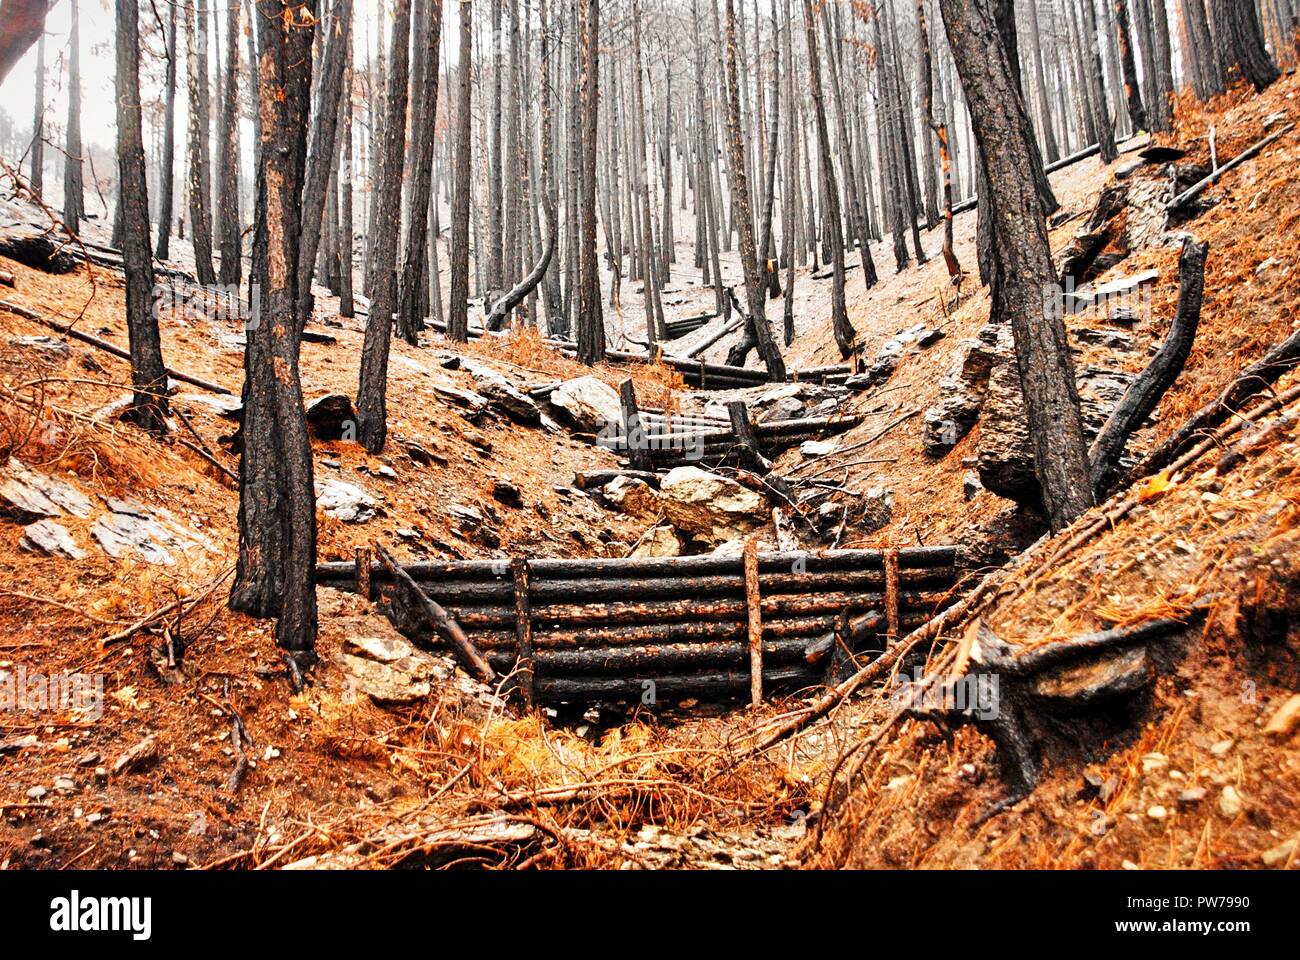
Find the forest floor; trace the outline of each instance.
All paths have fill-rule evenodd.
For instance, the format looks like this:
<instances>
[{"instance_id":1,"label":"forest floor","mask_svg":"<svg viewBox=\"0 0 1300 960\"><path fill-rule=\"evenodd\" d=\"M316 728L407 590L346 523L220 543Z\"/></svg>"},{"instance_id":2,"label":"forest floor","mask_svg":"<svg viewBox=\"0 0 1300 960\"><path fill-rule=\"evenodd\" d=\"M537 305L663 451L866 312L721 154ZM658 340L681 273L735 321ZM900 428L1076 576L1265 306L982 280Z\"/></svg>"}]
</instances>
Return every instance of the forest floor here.
<instances>
[{"instance_id":1,"label":"forest floor","mask_svg":"<svg viewBox=\"0 0 1300 960\"><path fill-rule=\"evenodd\" d=\"M1296 533L1300 526L1300 432L1294 419L1220 478L1216 453L1143 493L1141 505L1072 555L1039 570L983 618L1004 639L1034 643L1177 612L1208 592L1223 597L1203 629L1184 639L1147 696L1097 727L1093 739L1049 750L1038 790L1010 813L971 825L1003 791L991 743L967 728L950 741L922 720L879 728L891 705L883 688L843 703L827 720L741 763L745 743L807 702L795 695L750 711L689 703L554 722L545 712L523 718L458 673L416 706L382 709L360 694L342 666L343 646L356 637L396 637L390 624L356 596L321 589L321 664L304 694L290 695L268 624L226 610L223 591L236 555L237 487L179 439L155 442L110 416L128 381L127 363L71 340L66 352L35 343L53 331L0 307L0 458L68 480L95 500L91 516L60 519L84 550L82 559L57 559L20 547L21 525L0 520L0 670L103 677L104 714L0 712L0 864L11 867L504 865L641 867L938 866L1294 866L1300 827L1300 746L1264 727L1300 688L1295 629L1271 645L1258 642L1251 602L1272 595L1300 623ZM374 501L374 518L359 524L320 514L320 559L345 559L377 538L405 557L626 556L648 528L573 489L574 472L616 465L614 457L554 426L528 428L462 406L477 362L525 385L592 373L612 384L632 375L642 404L691 409L701 400L661 367L580 367L524 331L458 348L433 335L418 349L395 340L390 368L388 453L370 458L349 442L313 442L317 478L357 485ZM885 484L895 497L890 523L869 534L847 530L842 547L958 542L1008 506L988 492L967 500L962 482L980 427L939 460L922 452L920 416L988 313L987 294L968 279L955 306L934 229L924 235L930 263L893 275L891 250L876 245L881 282L868 292L850 269L849 311L869 359L900 331L924 321L947 335L927 351L908 351L886 387L857 396L851 409L875 414L840 442L861 442L908 416L870 445L869 460L835 476L849 496ZM1193 355L1145 440L1163 438L1255 358L1296 329L1300 152L1293 132L1210 191L1220 202L1184 228L1211 244L1205 310ZM0 298L125 345L122 276L101 269L54 276L0 258L16 282ZM1259 98L1233 94L1206 108L1183 106L1173 140L1204 162L1211 123L1223 158L1259 139L1270 115L1296 116L1294 74ZM162 318L164 355L171 366L238 391L243 372L238 323L178 313ZM180 531L171 565L106 557L91 538L109 497L131 502ZM312 327L335 342L303 344L305 396L355 392L363 321L337 318L325 300ZM1177 243L1137 249L1112 275L1159 270L1151 309L1130 332L1146 347L1162 340L1177 296ZM791 366L839 362L829 335L829 282L812 281L800 273ZM238 464L218 439L235 431L210 394L182 385L175 402L226 469ZM1113 171L1090 159L1052 178L1066 212L1086 214ZM877 738L859 781L826 811L827 786L843 753L870 734ZM163 623L188 645L181 670L167 664L164 632L154 627L112 639L150 612L188 597ZM701 313L713 296L687 278L670 317ZM957 217L957 255L974 270L974 212ZM623 313L632 329L643 308L626 280ZM233 713L247 733L246 769L232 740ZM1079 226L1072 220L1052 234L1058 250ZM503 481L520 497L497 498Z\"/></svg>"}]
</instances>

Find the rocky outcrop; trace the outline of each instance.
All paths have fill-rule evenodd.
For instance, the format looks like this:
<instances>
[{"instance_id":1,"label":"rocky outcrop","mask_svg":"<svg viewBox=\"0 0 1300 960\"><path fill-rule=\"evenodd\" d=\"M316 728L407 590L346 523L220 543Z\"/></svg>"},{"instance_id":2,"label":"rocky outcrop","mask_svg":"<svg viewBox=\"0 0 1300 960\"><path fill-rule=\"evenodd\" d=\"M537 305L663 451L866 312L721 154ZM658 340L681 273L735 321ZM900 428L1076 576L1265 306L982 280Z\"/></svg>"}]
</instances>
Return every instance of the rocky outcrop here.
<instances>
[{"instance_id":1,"label":"rocky outcrop","mask_svg":"<svg viewBox=\"0 0 1300 960\"><path fill-rule=\"evenodd\" d=\"M613 425L621 423L621 408L618 393L611 387L593 376L585 376L563 382L550 394L549 402L558 409L569 425L579 432L597 434Z\"/></svg>"},{"instance_id":2,"label":"rocky outcrop","mask_svg":"<svg viewBox=\"0 0 1300 960\"><path fill-rule=\"evenodd\" d=\"M852 393L844 386L801 382L780 385L764 391L748 403L752 418L757 422L766 423L833 415ZM707 412L724 417L728 416L726 408L720 405L710 408Z\"/></svg>"},{"instance_id":3,"label":"rocky outcrop","mask_svg":"<svg viewBox=\"0 0 1300 960\"><path fill-rule=\"evenodd\" d=\"M629 516L645 519L653 519L662 515L664 511L659 494L643 480L619 476L604 487L601 496L613 508Z\"/></svg>"},{"instance_id":4,"label":"rocky outcrop","mask_svg":"<svg viewBox=\"0 0 1300 960\"><path fill-rule=\"evenodd\" d=\"M320 440L331 441L354 438L356 430L356 415L350 398L343 394L335 393L321 397L309 404L306 409L306 418L314 433Z\"/></svg>"},{"instance_id":5,"label":"rocky outcrop","mask_svg":"<svg viewBox=\"0 0 1300 960\"><path fill-rule=\"evenodd\" d=\"M60 524L48 519L38 521L25 527L19 542L20 547L30 551L43 553L55 557L77 560L82 558L86 555L66 528Z\"/></svg>"},{"instance_id":6,"label":"rocky outcrop","mask_svg":"<svg viewBox=\"0 0 1300 960\"><path fill-rule=\"evenodd\" d=\"M942 331L931 328L924 323L918 323L901 331L883 344L864 372L850 378L847 385L852 389L866 389L883 385L890 379L909 348L925 349L942 339L944 335Z\"/></svg>"},{"instance_id":7,"label":"rocky outcrop","mask_svg":"<svg viewBox=\"0 0 1300 960\"><path fill-rule=\"evenodd\" d=\"M661 483L660 496L667 519L678 531L710 544L718 544L739 538L762 525L767 518L767 505L763 497L733 480L687 465L670 471Z\"/></svg>"},{"instance_id":8,"label":"rocky outcrop","mask_svg":"<svg viewBox=\"0 0 1300 960\"><path fill-rule=\"evenodd\" d=\"M317 505L326 515L347 523L366 523L375 516L376 502L367 491L353 484L337 480L327 480L317 484Z\"/></svg>"},{"instance_id":9,"label":"rocky outcrop","mask_svg":"<svg viewBox=\"0 0 1300 960\"><path fill-rule=\"evenodd\" d=\"M677 533L669 526L659 526L648 532L636 546L630 555L635 558L659 558L676 557L682 555L683 543Z\"/></svg>"},{"instance_id":10,"label":"rocky outcrop","mask_svg":"<svg viewBox=\"0 0 1300 960\"><path fill-rule=\"evenodd\" d=\"M976 337L963 343L955 369L940 382L940 400L924 413L922 441L925 452L932 457L942 457L968 434L978 419L988 390L990 374L994 367L1007 362L1013 355L1012 335L1008 326L988 324L977 333Z\"/></svg>"},{"instance_id":11,"label":"rocky outcrop","mask_svg":"<svg viewBox=\"0 0 1300 960\"><path fill-rule=\"evenodd\" d=\"M351 687L382 705L400 705L416 703L430 696L433 680L447 680L453 674L449 663L417 650L401 637L347 637L341 661Z\"/></svg>"},{"instance_id":12,"label":"rocky outcrop","mask_svg":"<svg viewBox=\"0 0 1300 960\"><path fill-rule=\"evenodd\" d=\"M109 511L96 519L90 531L105 553L114 558L133 556L151 564L172 565L177 561L173 552L188 553L200 549L215 553L215 547L197 532L182 528L168 510L162 508L148 507L135 502L106 498Z\"/></svg>"},{"instance_id":13,"label":"rocky outcrop","mask_svg":"<svg viewBox=\"0 0 1300 960\"><path fill-rule=\"evenodd\" d=\"M24 523L65 515L63 511L85 519L91 515L93 507L91 500L77 488L68 482L31 469L15 458L10 458L6 467L0 474L0 513Z\"/></svg>"}]
</instances>

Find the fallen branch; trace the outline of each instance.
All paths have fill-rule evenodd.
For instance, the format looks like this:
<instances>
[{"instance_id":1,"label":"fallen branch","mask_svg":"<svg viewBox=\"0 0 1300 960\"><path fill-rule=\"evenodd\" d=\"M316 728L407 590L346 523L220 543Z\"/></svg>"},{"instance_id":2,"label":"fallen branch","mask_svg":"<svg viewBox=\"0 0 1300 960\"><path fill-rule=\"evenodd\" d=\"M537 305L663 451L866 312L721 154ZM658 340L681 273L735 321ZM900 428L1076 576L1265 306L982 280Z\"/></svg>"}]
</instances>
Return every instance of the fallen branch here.
<instances>
[{"instance_id":1,"label":"fallen branch","mask_svg":"<svg viewBox=\"0 0 1300 960\"><path fill-rule=\"evenodd\" d=\"M1220 179L1224 175L1257 155L1296 126L1293 122L1261 140L1227 163L1217 168L1208 176L1166 204L1166 213L1173 214L1185 208L1197 197Z\"/></svg>"}]
</instances>

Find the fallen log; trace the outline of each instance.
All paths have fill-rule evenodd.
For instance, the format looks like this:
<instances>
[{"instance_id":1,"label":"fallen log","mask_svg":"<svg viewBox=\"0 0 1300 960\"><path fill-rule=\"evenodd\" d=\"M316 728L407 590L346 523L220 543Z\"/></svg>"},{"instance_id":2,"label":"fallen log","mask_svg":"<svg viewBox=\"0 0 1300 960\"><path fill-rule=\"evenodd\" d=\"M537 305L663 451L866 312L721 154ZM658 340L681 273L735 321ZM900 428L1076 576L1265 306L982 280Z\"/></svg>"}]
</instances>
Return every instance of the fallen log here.
<instances>
[{"instance_id":1,"label":"fallen log","mask_svg":"<svg viewBox=\"0 0 1300 960\"><path fill-rule=\"evenodd\" d=\"M1265 137L1230 161L1214 170L1206 177L1190 188L1170 201L1165 207L1167 214L1173 215L1189 206L1198 196L1215 183L1225 174L1256 156L1295 127L1294 122L1289 124Z\"/></svg>"},{"instance_id":2,"label":"fallen log","mask_svg":"<svg viewBox=\"0 0 1300 960\"><path fill-rule=\"evenodd\" d=\"M1268 389L1284 374L1300 364L1300 330L1270 349L1262 359L1244 368L1215 400L1192 415L1184 425L1147 455L1129 475L1129 481L1156 474L1172 463L1202 434L1217 428L1240 411L1251 400Z\"/></svg>"},{"instance_id":3,"label":"fallen log","mask_svg":"<svg viewBox=\"0 0 1300 960\"><path fill-rule=\"evenodd\" d=\"M1095 497L1100 503L1118 471L1119 462L1131 436L1155 410L1160 400L1181 373L1191 350L1200 321L1208 245L1189 239L1184 244L1180 262L1180 294L1175 315L1165 342L1147 367L1129 386L1092 445L1088 459L1091 466L1091 482Z\"/></svg>"},{"instance_id":4,"label":"fallen log","mask_svg":"<svg viewBox=\"0 0 1300 960\"><path fill-rule=\"evenodd\" d=\"M537 681L538 696L552 701L639 700L653 704L657 698L669 697L710 698L742 693L749 687L749 670L660 676L656 678L541 678ZM820 685L821 680L818 671L802 666L772 668L764 673L764 685L770 688L785 689Z\"/></svg>"},{"instance_id":5,"label":"fallen log","mask_svg":"<svg viewBox=\"0 0 1300 960\"><path fill-rule=\"evenodd\" d=\"M376 554L395 581L406 590L410 598L431 629L444 641L463 668L473 677L483 683L492 684L496 682L496 674L476 647L440 605L431 600L412 578L397 564L385 548L376 540L374 547Z\"/></svg>"},{"instance_id":6,"label":"fallen log","mask_svg":"<svg viewBox=\"0 0 1300 960\"><path fill-rule=\"evenodd\" d=\"M727 324L700 344L690 350L687 355L688 358L695 358L729 335L739 330L744 324L744 319L740 318Z\"/></svg>"},{"instance_id":7,"label":"fallen log","mask_svg":"<svg viewBox=\"0 0 1300 960\"><path fill-rule=\"evenodd\" d=\"M127 361L131 359L128 351L98 337L80 331L69 325L60 323L19 305L6 301L0 300L0 308L37 323ZM180 382L184 382L208 391L223 395L233 395L233 391L222 386L192 375L167 367L165 371L169 378Z\"/></svg>"},{"instance_id":8,"label":"fallen log","mask_svg":"<svg viewBox=\"0 0 1300 960\"><path fill-rule=\"evenodd\" d=\"M603 488L616 479L622 478L642 480L657 490L661 479L660 474L650 471L628 470L594 470L575 474L574 486L582 490L591 490Z\"/></svg>"},{"instance_id":9,"label":"fallen log","mask_svg":"<svg viewBox=\"0 0 1300 960\"><path fill-rule=\"evenodd\" d=\"M706 642L583 649L552 649L539 651L536 655L538 674L541 679L575 675L622 674L644 678L657 673L725 667L740 669L749 663L750 645L746 642ZM806 662L806 652L812 644L805 638L762 640L762 652L768 667ZM488 659L499 670L509 670L513 663L512 654L504 650L487 652Z\"/></svg>"}]
</instances>

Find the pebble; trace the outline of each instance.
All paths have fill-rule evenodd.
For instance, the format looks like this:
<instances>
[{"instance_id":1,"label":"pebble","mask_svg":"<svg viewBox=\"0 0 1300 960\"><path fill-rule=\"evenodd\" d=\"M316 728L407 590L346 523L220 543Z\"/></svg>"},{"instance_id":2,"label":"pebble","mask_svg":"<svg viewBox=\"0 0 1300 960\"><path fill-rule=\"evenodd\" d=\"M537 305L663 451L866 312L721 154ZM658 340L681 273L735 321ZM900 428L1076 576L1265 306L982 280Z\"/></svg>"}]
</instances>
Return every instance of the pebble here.
<instances>
[{"instance_id":1,"label":"pebble","mask_svg":"<svg viewBox=\"0 0 1300 960\"><path fill-rule=\"evenodd\" d=\"M76 764L80 767L88 767L97 764L101 758L99 753L95 752L90 752L83 755L77 759Z\"/></svg>"},{"instance_id":2,"label":"pebble","mask_svg":"<svg viewBox=\"0 0 1300 960\"><path fill-rule=\"evenodd\" d=\"M1168 758L1162 753L1154 752L1146 754L1142 758L1142 767L1144 773L1149 773L1164 769L1168 764Z\"/></svg>"},{"instance_id":3,"label":"pebble","mask_svg":"<svg viewBox=\"0 0 1300 960\"><path fill-rule=\"evenodd\" d=\"M31 800L38 801L45 797L48 791L44 786L37 785L32 787L26 791L26 797Z\"/></svg>"},{"instance_id":4,"label":"pebble","mask_svg":"<svg viewBox=\"0 0 1300 960\"><path fill-rule=\"evenodd\" d=\"M70 795L76 792L77 787L75 781L69 777L57 777L54 782L54 788L61 794L66 795Z\"/></svg>"},{"instance_id":5,"label":"pebble","mask_svg":"<svg viewBox=\"0 0 1300 960\"><path fill-rule=\"evenodd\" d=\"M1220 795L1218 802L1219 809L1223 816L1230 819L1237 817L1242 811L1244 803L1239 793L1233 786L1229 785L1224 788Z\"/></svg>"},{"instance_id":6,"label":"pebble","mask_svg":"<svg viewBox=\"0 0 1300 960\"><path fill-rule=\"evenodd\" d=\"M1183 804L1193 804L1198 803L1206 797L1208 792L1205 787L1195 787L1181 791L1178 798L1179 802Z\"/></svg>"},{"instance_id":7,"label":"pebble","mask_svg":"<svg viewBox=\"0 0 1300 960\"><path fill-rule=\"evenodd\" d=\"M1165 807L1160 805L1153 805L1147 809L1147 816L1154 820L1161 820L1165 819L1167 815L1167 811Z\"/></svg>"},{"instance_id":8,"label":"pebble","mask_svg":"<svg viewBox=\"0 0 1300 960\"><path fill-rule=\"evenodd\" d=\"M1217 757L1221 757L1225 755L1231 750L1234 745L1234 741L1230 739L1226 739L1216 743L1210 748L1210 752Z\"/></svg>"}]
</instances>

